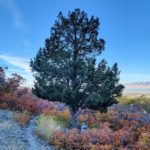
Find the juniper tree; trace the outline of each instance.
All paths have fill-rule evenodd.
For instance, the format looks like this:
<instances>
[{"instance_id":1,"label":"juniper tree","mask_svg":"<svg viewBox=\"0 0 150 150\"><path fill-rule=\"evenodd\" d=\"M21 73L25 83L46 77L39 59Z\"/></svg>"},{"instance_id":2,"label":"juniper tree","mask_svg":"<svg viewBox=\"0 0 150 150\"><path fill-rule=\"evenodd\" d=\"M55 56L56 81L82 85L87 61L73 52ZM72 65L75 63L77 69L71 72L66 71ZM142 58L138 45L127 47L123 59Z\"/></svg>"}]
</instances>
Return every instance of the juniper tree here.
<instances>
[{"instance_id":1,"label":"juniper tree","mask_svg":"<svg viewBox=\"0 0 150 150\"><path fill-rule=\"evenodd\" d=\"M107 62L104 60L99 61L95 58L101 54L104 49L105 41L99 37L99 19L92 16L89 19L86 12L76 9L68 14L67 18L60 12L55 22L50 31L50 37L45 40L45 46L42 48L40 48L35 58L31 60L30 66L31 66L35 79L33 91L39 97L48 99L51 101L60 101L66 103L70 108L72 116L72 126L75 127L77 118L77 112L79 108L85 108L87 107L93 109L101 110L105 109L112 104L117 102L116 99L117 96L121 95L123 89L123 85L119 84L119 73L118 68L116 63L111 67L107 66Z\"/></svg>"},{"instance_id":2,"label":"juniper tree","mask_svg":"<svg viewBox=\"0 0 150 150\"><path fill-rule=\"evenodd\" d=\"M6 85L5 76L5 70L3 69L6 69L0 66L0 95L3 93L5 85Z\"/></svg>"}]
</instances>

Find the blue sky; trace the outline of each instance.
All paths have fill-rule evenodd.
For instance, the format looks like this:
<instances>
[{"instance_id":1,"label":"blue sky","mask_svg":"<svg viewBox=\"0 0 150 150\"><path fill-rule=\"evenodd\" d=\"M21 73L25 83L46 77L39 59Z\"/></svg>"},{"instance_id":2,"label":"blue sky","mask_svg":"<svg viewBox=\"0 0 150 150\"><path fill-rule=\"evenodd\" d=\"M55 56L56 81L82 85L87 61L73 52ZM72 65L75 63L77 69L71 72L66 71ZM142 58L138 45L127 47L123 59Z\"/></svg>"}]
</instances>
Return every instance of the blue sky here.
<instances>
[{"instance_id":1,"label":"blue sky","mask_svg":"<svg viewBox=\"0 0 150 150\"><path fill-rule=\"evenodd\" d=\"M35 56L39 48L44 46L44 42L45 38L49 37L50 33L50 28L53 24L56 19L56 17L61 10L66 16L69 11L73 11L76 7L87 12L89 16L94 15L95 17L99 17L101 23L100 30L100 37L104 38L106 42L106 48L105 50L99 59L104 58L107 60L109 65L111 65L115 62L117 62L121 71L120 77L122 82L143 82L150 81L150 14L150 10L149 8L150 4L150 0L31 0L0 0L0 66L8 66L8 69L7 73L10 74L16 72L24 76L27 80L27 84L31 84L33 80L29 66L30 59Z\"/></svg>"}]
</instances>

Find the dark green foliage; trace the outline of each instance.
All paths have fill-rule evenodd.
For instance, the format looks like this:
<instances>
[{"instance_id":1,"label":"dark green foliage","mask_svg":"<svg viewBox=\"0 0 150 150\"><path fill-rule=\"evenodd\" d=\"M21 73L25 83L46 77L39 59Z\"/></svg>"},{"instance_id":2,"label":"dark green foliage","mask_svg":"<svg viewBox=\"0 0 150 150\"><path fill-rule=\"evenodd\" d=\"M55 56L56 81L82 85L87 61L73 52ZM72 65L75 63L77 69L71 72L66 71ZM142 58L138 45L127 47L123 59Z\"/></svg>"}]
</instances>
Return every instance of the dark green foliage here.
<instances>
[{"instance_id":1,"label":"dark green foliage","mask_svg":"<svg viewBox=\"0 0 150 150\"><path fill-rule=\"evenodd\" d=\"M7 69L7 67L5 67L5 68L0 66L0 95L3 93L7 85L5 77L5 69Z\"/></svg>"},{"instance_id":2,"label":"dark green foliage","mask_svg":"<svg viewBox=\"0 0 150 150\"><path fill-rule=\"evenodd\" d=\"M98 109L105 108L116 102L116 97L122 93L123 87L122 85L118 84L119 80L119 73L118 68L116 63L112 67L108 67L105 60L100 61L97 66L96 58L104 49L105 40L99 38L98 32L99 28L99 19L94 17L88 18L86 13L76 8L73 12L69 12L68 17L66 17L60 12L58 16L57 20L54 25L51 29L51 34L49 38L45 40L45 47L40 49L35 58L31 62L32 71L33 71L35 79L35 83L33 91L37 96L48 99L54 101L59 101L64 102L69 105L73 113L77 111L79 107L88 107L94 109Z\"/></svg>"}]
</instances>

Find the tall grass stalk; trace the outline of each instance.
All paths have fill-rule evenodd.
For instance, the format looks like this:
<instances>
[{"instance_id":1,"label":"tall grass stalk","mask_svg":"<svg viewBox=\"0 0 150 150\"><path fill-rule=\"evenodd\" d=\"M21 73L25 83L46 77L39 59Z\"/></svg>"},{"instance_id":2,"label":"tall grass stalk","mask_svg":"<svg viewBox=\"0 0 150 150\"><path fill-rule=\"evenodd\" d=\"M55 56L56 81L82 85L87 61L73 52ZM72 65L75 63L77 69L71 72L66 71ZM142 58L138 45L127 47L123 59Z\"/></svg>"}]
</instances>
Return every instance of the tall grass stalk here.
<instances>
[{"instance_id":1,"label":"tall grass stalk","mask_svg":"<svg viewBox=\"0 0 150 150\"><path fill-rule=\"evenodd\" d=\"M48 141L50 140L53 133L58 130L60 130L64 127L61 125L57 123L59 122L55 121L56 120L52 117L50 116L46 116L43 115L39 116L37 123L37 134L42 137L48 140Z\"/></svg>"}]
</instances>

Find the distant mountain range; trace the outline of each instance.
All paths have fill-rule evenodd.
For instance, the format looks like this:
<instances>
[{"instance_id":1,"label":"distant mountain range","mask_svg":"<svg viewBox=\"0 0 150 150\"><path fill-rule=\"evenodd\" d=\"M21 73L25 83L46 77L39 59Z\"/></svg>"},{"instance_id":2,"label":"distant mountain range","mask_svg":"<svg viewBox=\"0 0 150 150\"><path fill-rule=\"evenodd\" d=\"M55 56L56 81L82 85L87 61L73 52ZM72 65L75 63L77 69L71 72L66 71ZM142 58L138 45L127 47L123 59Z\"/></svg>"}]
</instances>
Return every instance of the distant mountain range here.
<instances>
[{"instance_id":1,"label":"distant mountain range","mask_svg":"<svg viewBox=\"0 0 150 150\"><path fill-rule=\"evenodd\" d=\"M130 83L126 83L122 84L125 86L124 92L139 92L143 93L147 92L145 93L149 92L150 94L150 82L134 82Z\"/></svg>"},{"instance_id":2,"label":"distant mountain range","mask_svg":"<svg viewBox=\"0 0 150 150\"><path fill-rule=\"evenodd\" d=\"M134 82L130 83L124 83L124 85L128 88L150 88L150 82Z\"/></svg>"}]
</instances>

